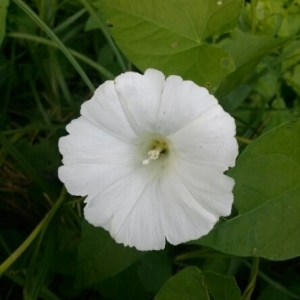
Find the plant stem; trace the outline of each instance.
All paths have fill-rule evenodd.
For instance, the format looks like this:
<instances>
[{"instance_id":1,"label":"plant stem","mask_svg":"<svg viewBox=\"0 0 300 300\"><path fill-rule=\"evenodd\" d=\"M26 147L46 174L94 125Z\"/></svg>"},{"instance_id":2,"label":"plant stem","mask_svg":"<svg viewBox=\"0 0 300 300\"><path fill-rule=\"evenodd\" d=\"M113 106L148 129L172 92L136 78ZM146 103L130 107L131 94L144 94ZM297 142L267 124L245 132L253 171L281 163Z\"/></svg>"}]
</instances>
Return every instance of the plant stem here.
<instances>
[{"instance_id":1,"label":"plant stem","mask_svg":"<svg viewBox=\"0 0 300 300\"><path fill-rule=\"evenodd\" d=\"M252 266L250 277L250 279L248 285L243 294L241 299L244 300L250 300L251 298L251 296L255 288L257 277L259 269L259 258L254 256Z\"/></svg>"},{"instance_id":2,"label":"plant stem","mask_svg":"<svg viewBox=\"0 0 300 300\"><path fill-rule=\"evenodd\" d=\"M61 194L56 202L49 212L48 212L42 220L36 227L22 244L0 265L0 276L14 263L31 244L42 230L50 221L64 200L65 198L66 192L65 188L63 188Z\"/></svg>"},{"instance_id":3,"label":"plant stem","mask_svg":"<svg viewBox=\"0 0 300 300\"><path fill-rule=\"evenodd\" d=\"M270 285L279 291L286 294L288 296L295 299L300 299L300 295L295 294L290 291L284 286L274 280L261 271L258 271L258 277L259 277L265 281ZM248 267L251 268L251 264L248 261L244 260L243 259L243 263Z\"/></svg>"},{"instance_id":4,"label":"plant stem","mask_svg":"<svg viewBox=\"0 0 300 300\"><path fill-rule=\"evenodd\" d=\"M236 136L236 139L241 142L245 144L249 144L253 141L252 140L244 137L238 136Z\"/></svg>"}]
</instances>

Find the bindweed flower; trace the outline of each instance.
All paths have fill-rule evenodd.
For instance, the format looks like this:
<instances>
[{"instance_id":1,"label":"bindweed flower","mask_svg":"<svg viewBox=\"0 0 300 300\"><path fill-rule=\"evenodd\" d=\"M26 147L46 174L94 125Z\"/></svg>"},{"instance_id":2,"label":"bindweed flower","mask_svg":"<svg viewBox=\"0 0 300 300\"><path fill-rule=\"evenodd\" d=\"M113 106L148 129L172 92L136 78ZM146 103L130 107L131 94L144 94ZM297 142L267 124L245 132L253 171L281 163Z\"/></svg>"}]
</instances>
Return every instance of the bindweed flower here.
<instances>
[{"instance_id":1,"label":"bindweed flower","mask_svg":"<svg viewBox=\"0 0 300 300\"><path fill-rule=\"evenodd\" d=\"M165 79L163 73L149 68L144 75L132 72L125 73L101 85L90 100L84 103L81 108L81 116L67 125L68 136L60 138L59 149L63 156L63 165L59 169L59 177L71 195L86 196L84 212L85 218L91 224L105 228L117 242L142 250L164 249L166 239L174 245L201 237L209 232L221 216L229 216L232 204L234 180L222 173L234 165L238 150L235 134L236 130L234 119L222 109L215 98L205 89L190 81L184 81L178 76L171 76Z\"/></svg>"}]
</instances>

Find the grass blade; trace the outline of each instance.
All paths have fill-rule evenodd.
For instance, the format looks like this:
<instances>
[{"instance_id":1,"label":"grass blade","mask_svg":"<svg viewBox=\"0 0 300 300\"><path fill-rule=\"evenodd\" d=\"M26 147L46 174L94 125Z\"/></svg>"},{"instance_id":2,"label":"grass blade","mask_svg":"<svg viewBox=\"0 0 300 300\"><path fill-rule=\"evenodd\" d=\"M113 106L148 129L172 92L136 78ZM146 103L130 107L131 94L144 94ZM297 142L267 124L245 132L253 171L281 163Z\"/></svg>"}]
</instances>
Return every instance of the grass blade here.
<instances>
[{"instance_id":1,"label":"grass blade","mask_svg":"<svg viewBox=\"0 0 300 300\"><path fill-rule=\"evenodd\" d=\"M103 67L94 61L82 54L74 50L67 48L70 53L75 57L76 57L90 66L97 70L102 75L108 79L114 79L115 77L113 74ZM31 40L32 41L46 45L57 48L59 48L59 46L53 42L45 38L40 37L28 34L20 33L18 33L14 32L16 33L11 33L7 34L7 38L8 37Z\"/></svg>"},{"instance_id":2,"label":"grass blade","mask_svg":"<svg viewBox=\"0 0 300 300\"><path fill-rule=\"evenodd\" d=\"M86 12L86 9L81 9L81 10L77 12L77 13L70 17L65 21L57 26L53 31L56 34L61 31L62 31L67 28L72 24Z\"/></svg>"},{"instance_id":3,"label":"grass blade","mask_svg":"<svg viewBox=\"0 0 300 300\"><path fill-rule=\"evenodd\" d=\"M124 62L122 57L118 49L115 44L106 28L103 24L101 20L95 11L89 3L85 0L80 0L82 4L83 4L90 14L97 22L99 27L103 33L109 44L116 57L116 58L119 63L121 67L123 72L125 72L128 70L127 69Z\"/></svg>"},{"instance_id":4,"label":"grass blade","mask_svg":"<svg viewBox=\"0 0 300 300\"><path fill-rule=\"evenodd\" d=\"M57 45L60 50L62 51L81 77L86 84L93 93L95 89L92 83L84 71L70 52L51 29L47 26L33 10L25 3L21 0L13 0L26 14L42 28Z\"/></svg>"},{"instance_id":5,"label":"grass blade","mask_svg":"<svg viewBox=\"0 0 300 300\"><path fill-rule=\"evenodd\" d=\"M2 42L5 36L6 26L6 25L7 7L9 3L9 1L7 0L0 0L0 48L2 43Z\"/></svg>"},{"instance_id":6,"label":"grass blade","mask_svg":"<svg viewBox=\"0 0 300 300\"><path fill-rule=\"evenodd\" d=\"M21 245L0 265L0 276L5 273L10 266L14 263L31 244L44 228L48 226L49 223L52 219L54 215L64 201L66 195L66 191L63 187L61 194L49 212L36 227Z\"/></svg>"}]
</instances>

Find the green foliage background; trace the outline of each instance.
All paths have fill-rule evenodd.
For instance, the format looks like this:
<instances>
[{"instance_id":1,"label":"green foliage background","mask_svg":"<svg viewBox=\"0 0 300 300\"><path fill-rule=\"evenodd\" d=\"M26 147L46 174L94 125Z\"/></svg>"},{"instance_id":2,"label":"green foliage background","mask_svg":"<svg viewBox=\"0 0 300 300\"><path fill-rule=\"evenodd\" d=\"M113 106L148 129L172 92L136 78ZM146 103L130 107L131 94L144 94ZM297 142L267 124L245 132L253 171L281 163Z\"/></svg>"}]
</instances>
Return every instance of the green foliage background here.
<instances>
[{"instance_id":1,"label":"green foliage background","mask_svg":"<svg viewBox=\"0 0 300 300\"><path fill-rule=\"evenodd\" d=\"M0 0L0 194L0 299L175 299L212 299L216 300L259 299L300 299L300 201L300 0L156 0L46 1ZM65 126L79 115L80 105L92 95L95 87L125 71L133 70L142 72L149 67L161 70L165 75L176 74L207 88L217 97L220 103L236 120L240 154L235 167L227 173L237 181L234 190L235 201L232 214L228 219L222 218L212 231L201 239L177 246L168 245L163 251L141 252L115 243L105 230L89 225L82 217L83 199L69 195L57 178L57 169L62 162L57 147L59 137L66 135Z\"/></svg>"}]
</instances>

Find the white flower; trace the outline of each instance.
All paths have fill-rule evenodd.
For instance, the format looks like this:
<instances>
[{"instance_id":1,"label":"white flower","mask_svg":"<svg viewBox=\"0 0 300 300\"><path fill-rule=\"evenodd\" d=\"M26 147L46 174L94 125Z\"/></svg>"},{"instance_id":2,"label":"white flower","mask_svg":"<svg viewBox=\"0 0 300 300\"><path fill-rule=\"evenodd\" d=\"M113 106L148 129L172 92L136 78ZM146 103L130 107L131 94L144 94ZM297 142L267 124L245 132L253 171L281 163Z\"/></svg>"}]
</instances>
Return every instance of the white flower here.
<instances>
[{"instance_id":1,"label":"white flower","mask_svg":"<svg viewBox=\"0 0 300 300\"><path fill-rule=\"evenodd\" d=\"M66 126L69 135L60 139L59 148L63 156L63 165L59 169L59 177L71 195L86 196L84 214L89 223L105 228L117 242L143 250L164 249L166 239L174 245L201 237L209 232L221 216L229 216L232 204L234 180L222 174L230 167L234 166L238 150L235 134L235 126L234 119L222 109L215 98L204 88L198 86L190 81L184 81L178 76L170 76L166 80L161 72L149 68L144 75L132 72L128 72L119 76L113 81L107 81L98 88L91 100L84 103L81 108L81 116Z\"/></svg>"}]
</instances>

